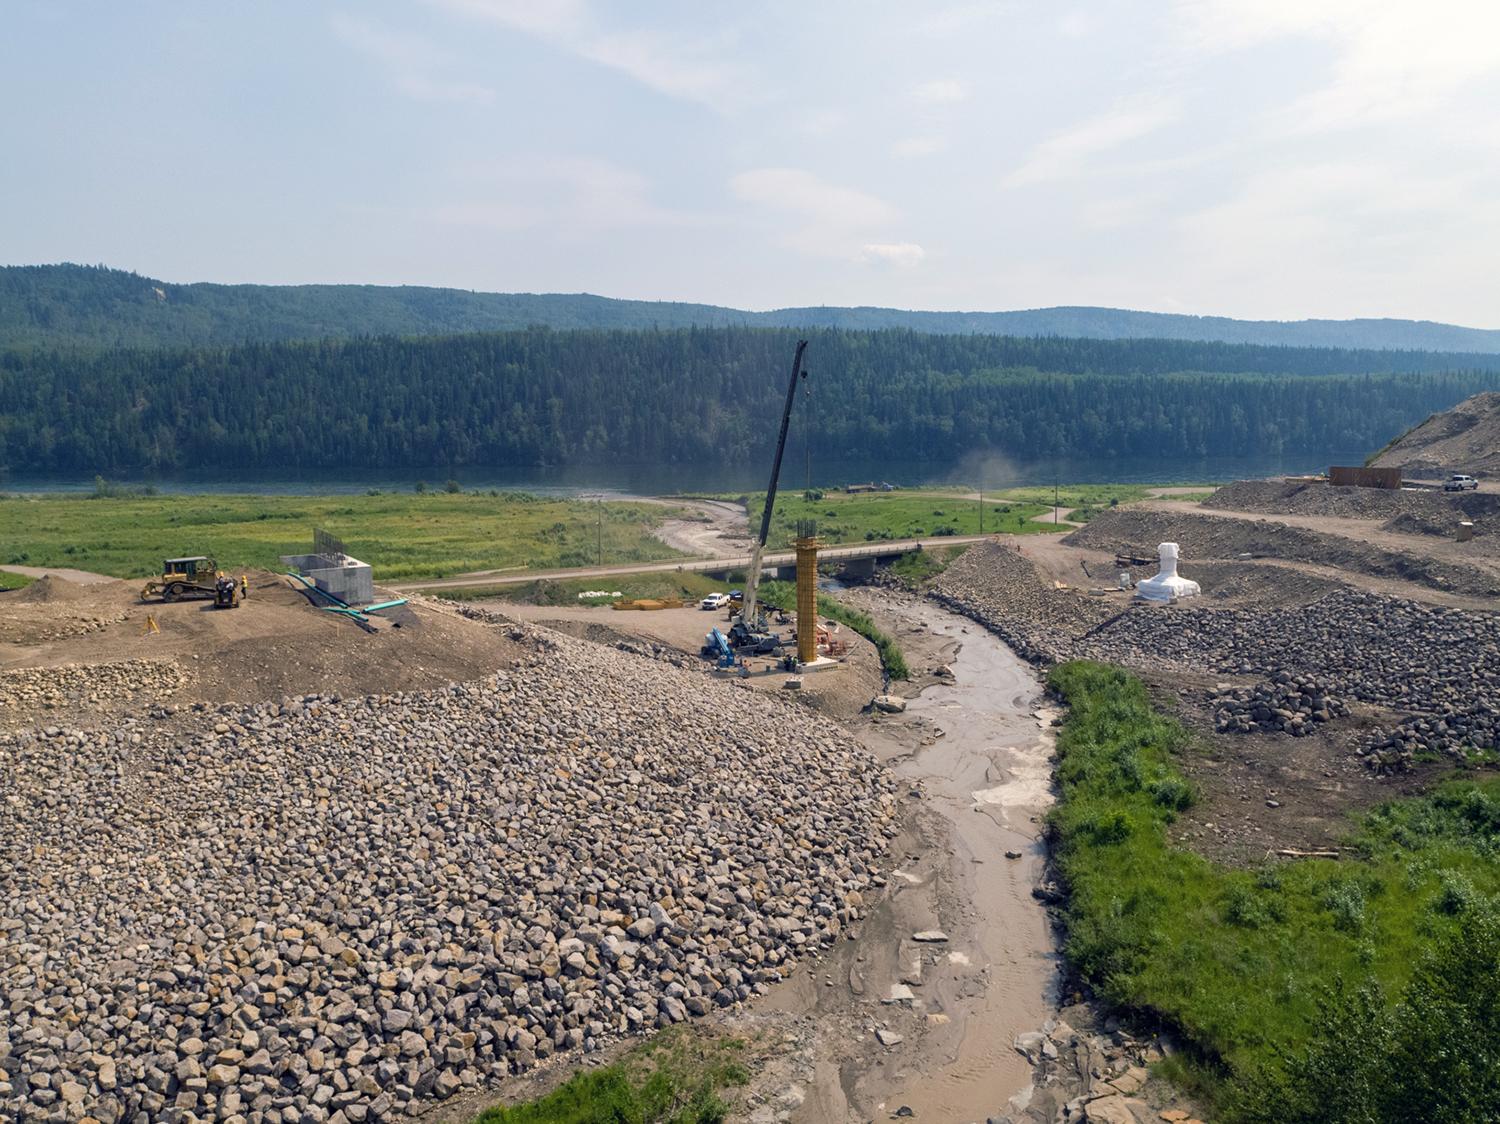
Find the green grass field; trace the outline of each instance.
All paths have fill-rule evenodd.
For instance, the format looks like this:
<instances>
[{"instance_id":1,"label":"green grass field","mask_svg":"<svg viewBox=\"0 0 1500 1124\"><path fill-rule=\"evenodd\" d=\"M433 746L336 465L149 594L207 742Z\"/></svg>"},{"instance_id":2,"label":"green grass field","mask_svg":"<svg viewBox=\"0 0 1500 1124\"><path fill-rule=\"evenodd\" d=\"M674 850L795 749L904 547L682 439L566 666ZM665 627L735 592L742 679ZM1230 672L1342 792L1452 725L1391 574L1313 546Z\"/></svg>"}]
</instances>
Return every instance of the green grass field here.
<instances>
[{"instance_id":1,"label":"green grass field","mask_svg":"<svg viewBox=\"0 0 1500 1124\"><path fill-rule=\"evenodd\" d=\"M312 527L321 527L342 539L352 554L372 564L377 582L447 576L470 571L509 568L544 568L591 565L601 553L605 564L669 559L678 555L649 533L675 510L659 505L544 499L516 493L441 493L324 496L172 495L132 497L34 496L0 498L0 563L71 567L123 577L142 577L160 570L161 558L206 553L226 567L255 566L279 568L279 556L310 551Z\"/></svg>"},{"instance_id":2,"label":"green grass field","mask_svg":"<svg viewBox=\"0 0 1500 1124\"><path fill-rule=\"evenodd\" d=\"M909 589L916 589L926 582L940 575L947 567L967 550L969 546L961 545L949 547L936 546L908 552L902 555L889 566L890 573L897 578Z\"/></svg>"},{"instance_id":3,"label":"green grass field","mask_svg":"<svg viewBox=\"0 0 1500 1124\"><path fill-rule=\"evenodd\" d=\"M831 491L809 498L807 492L779 492L767 547L782 550L792 542L798 520L816 520L820 539L828 543L855 543L865 541L936 538L947 535L1050 533L1053 529L1031 521L1051 509L1040 504L986 499L982 529L978 502L939 494L881 493L849 494ZM750 527L758 532L764 496L755 495L747 498Z\"/></svg>"},{"instance_id":4,"label":"green grass field","mask_svg":"<svg viewBox=\"0 0 1500 1124\"><path fill-rule=\"evenodd\" d=\"M1172 1075L1199 1083L1228 1120L1349 1121L1417 1119L1395 1112L1333 1111L1343 1101L1404 1105L1412 1073L1446 1069L1455 1088L1475 1086L1451 1071L1470 1063L1435 1044L1420 1046L1414 980L1448 975L1490 979L1489 992L1471 998L1484 1009L1451 1015L1482 1023L1463 1047L1488 1076L1500 1076L1500 1014L1494 1001L1500 954L1493 942L1473 953L1470 926L1494 924L1500 869L1500 779L1458 780L1424 797L1395 802L1352 825L1346 859L1270 863L1260 870L1228 869L1169 843L1166 828L1194 797L1175 761L1196 750L1185 728L1155 712L1140 681L1117 669L1075 662L1054 669L1050 681L1071 707L1058 742L1061 801L1052 814L1057 866L1069 891L1066 952L1072 965L1109 1001L1174 1025L1195 1050L1196 1064L1175 1063ZM1385 1020L1386 1034L1368 1033L1361 1065L1339 1063L1354 1047L1336 1034L1342 1024L1378 1027ZM1425 1112L1421 1119L1498 1119L1494 1114ZM1491 1111L1500 1111L1500 1083L1489 1092ZM1367 1007L1352 1011L1350 995L1365 995Z\"/></svg>"},{"instance_id":5,"label":"green grass field","mask_svg":"<svg viewBox=\"0 0 1500 1124\"><path fill-rule=\"evenodd\" d=\"M11 573L4 571L0 571L0 592L19 589L31 584L34 579L28 576Z\"/></svg>"},{"instance_id":6,"label":"green grass field","mask_svg":"<svg viewBox=\"0 0 1500 1124\"><path fill-rule=\"evenodd\" d=\"M720 1124L730 1111L724 1095L748 1080L744 1062L748 1045L741 1040L685 1027L663 1030L626 1053L620 1060L599 1069L580 1070L549 1094L526 1104L493 1108L478 1116L473 1124Z\"/></svg>"}]
</instances>

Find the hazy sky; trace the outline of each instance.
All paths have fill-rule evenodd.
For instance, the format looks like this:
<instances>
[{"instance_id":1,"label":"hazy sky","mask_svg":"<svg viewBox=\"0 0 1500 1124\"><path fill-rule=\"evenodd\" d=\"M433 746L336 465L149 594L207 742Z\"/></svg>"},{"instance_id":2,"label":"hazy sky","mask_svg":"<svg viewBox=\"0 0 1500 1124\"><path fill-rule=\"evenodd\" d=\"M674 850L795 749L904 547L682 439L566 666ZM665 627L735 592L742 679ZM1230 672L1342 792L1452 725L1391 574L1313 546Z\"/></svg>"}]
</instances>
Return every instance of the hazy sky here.
<instances>
[{"instance_id":1,"label":"hazy sky","mask_svg":"<svg viewBox=\"0 0 1500 1124\"><path fill-rule=\"evenodd\" d=\"M415 283L510 291L582 291L761 308L816 303L994 310L1078 303L1265 318L1390 314L1500 327L1500 3L1495 0L1124 0L1108 3L769 2L744 4L515 0L60 3L56 0L4 0L0 46L0 262L96 261L172 280Z\"/></svg>"}]
</instances>

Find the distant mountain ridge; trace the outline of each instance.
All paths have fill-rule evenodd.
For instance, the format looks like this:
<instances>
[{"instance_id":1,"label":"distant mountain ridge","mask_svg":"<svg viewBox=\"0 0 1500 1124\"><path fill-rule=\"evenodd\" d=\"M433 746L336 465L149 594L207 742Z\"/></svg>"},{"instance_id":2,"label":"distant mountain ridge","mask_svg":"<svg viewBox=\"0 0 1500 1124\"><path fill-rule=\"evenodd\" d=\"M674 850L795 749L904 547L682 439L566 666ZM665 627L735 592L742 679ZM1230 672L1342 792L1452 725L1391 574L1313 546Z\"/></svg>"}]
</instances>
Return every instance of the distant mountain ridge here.
<instances>
[{"instance_id":1,"label":"distant mountain ridge","mask_svg":"<svg viewBox=\"0 0 1500 1124\"><path fill-rule=\"evenodd\" d=\"M0 267L0 347L190 346L381 335L424 336L545 326L557 329L631 329L744 326L864 330L903 329L927 333L1114 339L1167 339L1287 346L1500 354L1500 330L1396 319L1254 321L1090 307L1064 307L1002 312L953 312L824 306L753 312L704 304L628 300L584 294L487 293L415 286L174 284L110 268L64 264Z\"/></svg>"}]
</instances>

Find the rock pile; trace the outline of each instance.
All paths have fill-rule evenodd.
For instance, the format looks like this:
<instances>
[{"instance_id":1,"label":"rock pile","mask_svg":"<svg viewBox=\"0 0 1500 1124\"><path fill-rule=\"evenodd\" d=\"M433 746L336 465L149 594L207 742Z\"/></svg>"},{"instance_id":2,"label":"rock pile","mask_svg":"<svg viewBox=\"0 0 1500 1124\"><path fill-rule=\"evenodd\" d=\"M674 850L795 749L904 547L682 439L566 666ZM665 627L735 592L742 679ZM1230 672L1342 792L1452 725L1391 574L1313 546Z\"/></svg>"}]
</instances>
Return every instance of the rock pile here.
<instances>
[{"instance_id":1,"label":"rock pile","mask_svg":"<svg viewBox=\"0 0 1500 1124\"><path fill-rule=\"evenodd\" d=\"M1072 640L1103 624L1115 610L1074 590L1057 589L1041 581L1032 563L1014 548L997 543L977 543L944 571L934 584L931 596L944 606L986 625L1027 661L1040 664L1066 658Z\"/></svg>"},{"instance_id":2,"label":"rock pile","mask_svg":"<svg viewBox=\"0 0 1500 1124\"><path fill-rule=\"evenodd\" d=\"M175 661L129 660L98 664L69 664L53 667L12 669L0 673L0 715L8 710L45 709L148 698L157 699L174 693L187 683L187 675Z\"/></svg>"},{"instance_id":3,"label":"rock pile","mask_svg":"<svg viewBox=\"0 0 1500 1124\"><path fill-rule=\"evenodd\" d=\"M1368 749L1377 768L1403 767L1419 751L1458 753L1464 746L1488 750L1500 747L1500 720L1493 700L1500 697L1500 614L1467 611L1345 590L1299 608L1262 611L1188 608L1164 611L1134 610L1078 645L1078 655L1138 665L1205 667L1221 672L1311 679L1325 695L1372 704L1413 716L1392 734L1379 734Z\"/></svg>"},{"instance_id":4,"label":"rock pile","mask_svg":"<svg viewBox=\"0 0 1500 1124\"><path fill-rule=\"evenodd\" d=\"M992 629L1027 659L1041 663L1082 657L1142 668L1203 671L1264 678L1245 698L1229 691L1214 709L1228 711L1220 729L1262 728L1280 729L1301 713L1304 734L1319 721L1305 717L1323 710L1338 718L1355 701L1406 714L1393 731L1379 731L1366 749L1375 768L1400 768L1422 752L1462 755L1471 749L1500 750L1500 614L1436 606L1342 588L1303 605L1250 609L1190 604L1168 608L1138 605L1109 617L1107 608L1074 593L1046 588L1023 556L987 543L972 549L939 578L934 597Z\"/></svg>"},{"instance_id":5,"label":"rock pile","mask_svg":"<svg viewBox=\"0 0 1500 1124\"><path fill-rule=\"evenodd\" d=\"M1312 678L1298 678L1282 670L1270 680L1247 687L1219 689L1210 693L1209 702L1214 711L1216 729L1221 732L1249 733L1254 731L1287 733L1297 737L1310 733L1315 725L1348 715L1347 705Z\"/></svg>"},{"instance_id":6,"label":"rock pile","mask_svg":"<svg viewBox=\"0 0 1500 1124\"><path fill-rule=\"evenodd\" d=\"M1407 771L1415 759L1440 754L1466 759L1500 748L1500 704L1491 696L1473 699L1466 705L1446 705L1438 712L1410 717L1390 731L1376 730L1363 750L1372 766L1381 772Z\"/></svg>"},{"instance_id":7,"label":"rock pile","mask_svg":"<svg viewBox=\"0 0 1500 1124\"><path fill-rule=\"evenodd\" d=\"M33 728L0 741L0 1116L17 1120L188 1121L265 1124L380 1121L570 1048L592 1049L608 1037L679 1021L750 997L861 914L890 835L895 802L890 776L838 728L778 699L726 694L734 688L562 637L527 665L445 690L352 698L315 694L244 707L118 721L108 729Z\"/></svg>"}]
</instances>

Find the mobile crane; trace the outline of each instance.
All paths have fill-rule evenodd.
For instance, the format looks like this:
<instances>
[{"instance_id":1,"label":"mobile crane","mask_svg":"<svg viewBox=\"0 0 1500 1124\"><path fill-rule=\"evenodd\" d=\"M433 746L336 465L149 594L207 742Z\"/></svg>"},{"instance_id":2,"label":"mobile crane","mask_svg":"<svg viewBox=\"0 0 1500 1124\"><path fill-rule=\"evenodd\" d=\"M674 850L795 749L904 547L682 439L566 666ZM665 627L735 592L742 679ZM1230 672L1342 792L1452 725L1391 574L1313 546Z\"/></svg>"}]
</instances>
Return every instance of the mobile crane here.
<instances>
[{"instance_id":1,"label":"mobile crane","mask_svg":"<svg viewBox=\"0 0 1500 1124\"><path fill-rule=\"evenodd\" d=\"M791 414L799 382L807 378L807 372L801 369L807 340L800 340L797 344L781 420L777 444L758 537L752 553L739 620L731 631L731 639L741 643L760 644L767 636L763 614L757 616L757 591L761 573L761 560L768 537Z\"/></svg>"}]
</instances>

